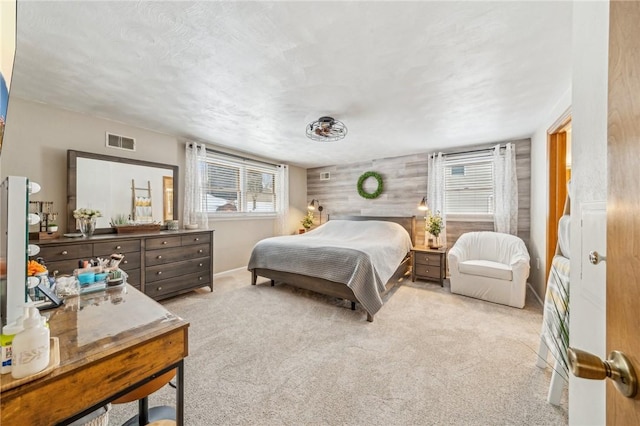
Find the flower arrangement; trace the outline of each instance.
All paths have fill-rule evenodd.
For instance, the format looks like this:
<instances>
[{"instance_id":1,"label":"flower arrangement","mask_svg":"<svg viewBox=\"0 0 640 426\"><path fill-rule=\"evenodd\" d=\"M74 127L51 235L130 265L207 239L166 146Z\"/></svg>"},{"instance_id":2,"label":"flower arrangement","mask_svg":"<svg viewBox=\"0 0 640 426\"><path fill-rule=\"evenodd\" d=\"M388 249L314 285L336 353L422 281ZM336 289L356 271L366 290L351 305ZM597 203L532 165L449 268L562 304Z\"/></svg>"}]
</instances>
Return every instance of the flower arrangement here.
<instances>
[{"instance_id":1,"label":"flower arrangement","mask_svg":"<svg viewBox=\"0 0 640 426\"><path fill-rule=\"evenodd\" d=\"M439 211L434 214L429 214L425 219L425 231L429 232L432 235L437 238L442 231L444 227L442 218Z\"/></svg>"},{"instance_id":2,"label":"flower arrangement","mask_svg":"<svg viewBox=\"0 0 640 426\"><path fill-rule=\"evenodd\" d=\"M307 230L313 225L313 221L314 219L313 214L310 210L301 222L302 226Z\"/></svg>"},{"instance_id":3,"label":"flower arrangement","mask_svg":"<svg viewBox=\"0 0 640 426\"><path fill-rule=\"evenodd\" d=\"M75 210L74 210L73 214L74 218L79 219L91 219L95 218L103 216L102 215L102 213L98 210L91 209L85 208L80 208Z\"/></svg>"}]
</instances>

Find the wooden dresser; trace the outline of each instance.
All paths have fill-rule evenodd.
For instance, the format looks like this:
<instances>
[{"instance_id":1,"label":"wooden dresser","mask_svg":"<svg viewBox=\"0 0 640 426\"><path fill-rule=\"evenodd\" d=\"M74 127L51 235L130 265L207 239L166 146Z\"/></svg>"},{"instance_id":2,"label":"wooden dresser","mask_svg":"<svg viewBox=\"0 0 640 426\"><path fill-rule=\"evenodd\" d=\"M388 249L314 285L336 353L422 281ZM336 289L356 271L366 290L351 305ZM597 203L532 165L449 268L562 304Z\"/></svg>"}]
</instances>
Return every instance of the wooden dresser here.
<instances>
[{"instance_id":1,"label":"wooden dresser","mask_svg":"<svg viewBox=\"0 0 640 426\"><path fill-rule=\"evenodd\" d=\"M213 258L214 230L184 230L182 231L164 231L146 234L105 234L95 235L89 238L63 238L51 240L30 241L42 249L36 257L43 257L50 274L71 274L78 265L78 261L101 257L105 258L114 253L125 254L120 266L128 275L128 283L157 300L177 295L206 285L213 291Z\"/></svg>"}]
</instances>

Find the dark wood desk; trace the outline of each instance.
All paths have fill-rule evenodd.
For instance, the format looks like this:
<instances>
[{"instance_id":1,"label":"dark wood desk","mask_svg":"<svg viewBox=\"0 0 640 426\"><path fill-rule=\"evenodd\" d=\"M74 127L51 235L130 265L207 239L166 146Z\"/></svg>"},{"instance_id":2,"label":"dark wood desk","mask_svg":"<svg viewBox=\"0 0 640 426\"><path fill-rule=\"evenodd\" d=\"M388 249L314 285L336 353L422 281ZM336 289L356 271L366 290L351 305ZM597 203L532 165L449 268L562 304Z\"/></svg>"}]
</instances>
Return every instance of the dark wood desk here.
<instances>
[{"instance_id":1,"label":"dark wood desk","mask_svg":"<svg viewBox=\"0 0 640 426\"><path fill-rule=\"evenodd\" d=\"M48 312L51 336L58 337L60 345L60 366L47 376L0 393L0 423L8 425L19 424L44 425L67 424L162 374L167 371L177 369L177 394L176 412L178 426L183 424L184 406L183 402L184 376L183 360L188 354L188 322L172 314L161 305L127 284L126 286L67 299L62 307ZM13 380L10 374L0 376L2 387Z\"/></svg>"}]
</instances>

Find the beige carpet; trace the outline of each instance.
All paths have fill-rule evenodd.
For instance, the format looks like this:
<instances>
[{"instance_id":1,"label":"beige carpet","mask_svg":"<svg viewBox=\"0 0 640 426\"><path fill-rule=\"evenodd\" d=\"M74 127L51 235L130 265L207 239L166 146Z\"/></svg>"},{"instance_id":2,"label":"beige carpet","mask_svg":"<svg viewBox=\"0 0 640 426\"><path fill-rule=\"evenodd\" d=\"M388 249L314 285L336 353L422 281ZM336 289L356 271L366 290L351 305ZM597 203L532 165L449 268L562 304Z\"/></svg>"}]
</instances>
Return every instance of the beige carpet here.
<instances>
[{"instance_id":1,"label":"beige carpet","mask_svg":"<svg viewBox=\"0 0 640 426\"><path fill-rule=\"evenodd\" d=\"M217 276L213 294L203 289L162 303L169 309L189 321L189 356L186 360L185 425L299 425L303 424L346 425L567 425L567 402L565 390L560 408L545 402L551 371L538 369L535 365L542 308L530 294L524 311L451 294L448 287L422 281L408 282L393 289L372 323L368 323L363 310L351 311L349 303L282 285L272 287L264 280L258 286L251 286L249 272L239 271ZM136 403L114 406L110 414L110 424L116 426L137 412ZM151 405L165 404L174 405L175 390L167 386L151 397Z\"/></svg>"}]
</instances>

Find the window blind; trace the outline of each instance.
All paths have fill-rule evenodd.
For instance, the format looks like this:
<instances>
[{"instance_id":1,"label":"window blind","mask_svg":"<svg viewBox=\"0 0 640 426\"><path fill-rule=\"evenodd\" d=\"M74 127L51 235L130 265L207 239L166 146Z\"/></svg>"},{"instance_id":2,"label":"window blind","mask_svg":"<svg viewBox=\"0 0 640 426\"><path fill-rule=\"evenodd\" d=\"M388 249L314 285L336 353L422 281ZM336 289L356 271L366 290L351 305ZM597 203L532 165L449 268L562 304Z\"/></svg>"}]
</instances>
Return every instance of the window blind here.
<instances>
[{"instance_id":1,"label":"window blind","mask_svg":"<svg viewBox=\"0 0 640 426\"><path fill-rule=\"evenodd\" d=\"M208 157L206 167L206 180L203 203L207 212L224 214L231 212L256 213L273 213L277 212L276 203L276 182L277 166L255 163L235 157L229 157L216 153L210 153Z\"/></svg>"},{"instance_id":2,"label":"window blind","mask_svg":"<svg viewBox=\"0 0 640 426\"><path fill-rule=\"evenodd\" d=\"M445 162L445 199L447 214L492 214L494 209L493 176L493 165L490 155L463 155L447 158Z\"/></svg>"}]
</instances>

